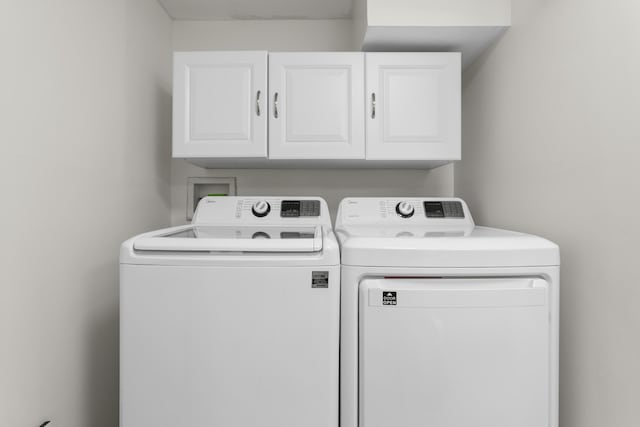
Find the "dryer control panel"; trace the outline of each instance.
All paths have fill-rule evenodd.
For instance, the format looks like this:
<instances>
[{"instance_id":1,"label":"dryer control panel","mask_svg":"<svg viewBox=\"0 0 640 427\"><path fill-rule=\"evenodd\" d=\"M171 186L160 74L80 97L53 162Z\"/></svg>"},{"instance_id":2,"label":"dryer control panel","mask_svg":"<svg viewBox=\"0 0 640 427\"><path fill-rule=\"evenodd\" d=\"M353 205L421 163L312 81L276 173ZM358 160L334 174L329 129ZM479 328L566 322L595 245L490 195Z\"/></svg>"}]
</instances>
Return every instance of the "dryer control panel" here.
<instances>
[{"instance_id":1,"label":"dryer control panel","mask_svg":"<svg viewBox=\"0 0 640 427\"><path fill-rule=\"evenodd\" d=\"M347 198L341 202L336 223L336 228L338 224L359 225L391 224L404 225L474 227L474 222L466 204L462 199L454 198L423 198L407 197L405 198Z\"/></svg>"}]
</instances>

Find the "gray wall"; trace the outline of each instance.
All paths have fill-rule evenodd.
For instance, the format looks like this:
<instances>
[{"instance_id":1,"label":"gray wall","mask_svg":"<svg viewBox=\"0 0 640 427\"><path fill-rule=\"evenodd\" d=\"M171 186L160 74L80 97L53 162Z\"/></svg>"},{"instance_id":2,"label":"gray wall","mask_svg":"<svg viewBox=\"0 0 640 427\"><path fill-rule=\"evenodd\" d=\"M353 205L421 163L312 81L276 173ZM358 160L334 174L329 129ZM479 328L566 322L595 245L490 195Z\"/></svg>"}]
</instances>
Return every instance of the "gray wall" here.
<instances>
[{"instance_id":1,"label":"gray wall","mask_svg":"<svg viewBox=\"0 0 640 427\"><path fill-rule=\"evenodd\" d=\"M559 1L513 0L513 27L464 77L463 100L463 161L455 167L455 192L467 200L479 223L540 234L557 242L561 246L562 264L561 307L561 427L640 426L638 399L640 387L640 271L636 266L640 236L636 213L640 207L638 164L640 157L640 4L634 1L564 0Z\"/></svg>"},{"instance_id":2,"label":"gray wall","mask_svg":"<svg viewBox=\"0 0 640 427\"><path fill-rule=\"evenodd\" d=\"M0 69L0 178L2 238L0 248L0 427L35 427L50 418L53 427L118 426L118 244L133 234L169 224L171 22L155 0L126 1L122 0L27 0L2 3L0 14L0 51L3 59Z\"/></svg>"},{"instance_id":3,"label":"gray wall","mask_svg":"<svg viewBox=\"0 0 640 427\"><path fill-rule=\"evenodd\" d=\"M187 177L220 176L237 178L237 190L239 195L317 195L326 199L334 217L340 200L347 196L449 195L453 194L453 165L444 166L431 171L402 170L207 170L188 164L185 160L172 160L171 196L172 204L172 223L179 224L186 223L187 187ZM353 33L351 20L283 20L277 21L176 21L174 25L173 45L175 50L239 50L246 49L280 51L329 51L352 50Z\"/></svg>"}]
</instances>

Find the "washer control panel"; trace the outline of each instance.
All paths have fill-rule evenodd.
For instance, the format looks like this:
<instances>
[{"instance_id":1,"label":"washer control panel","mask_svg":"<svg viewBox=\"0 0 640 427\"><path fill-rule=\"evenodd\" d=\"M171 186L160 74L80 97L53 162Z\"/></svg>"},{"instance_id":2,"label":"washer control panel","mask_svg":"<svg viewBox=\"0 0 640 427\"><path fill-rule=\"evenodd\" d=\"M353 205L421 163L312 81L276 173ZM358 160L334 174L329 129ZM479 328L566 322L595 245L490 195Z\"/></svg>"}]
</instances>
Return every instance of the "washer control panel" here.
<instances>
[{"instance_id":1,"label":"washer control panel","mask_svg":"<svg viewBox=\"0 0 640 427\"><path fill-rule=\"evenodd\" d=\"M236 197L205 197L199 203L193 223L198 224L236 224L287 225L331 225L327 203L322 198L314 197Z\"/></svg>"}]
</instances>

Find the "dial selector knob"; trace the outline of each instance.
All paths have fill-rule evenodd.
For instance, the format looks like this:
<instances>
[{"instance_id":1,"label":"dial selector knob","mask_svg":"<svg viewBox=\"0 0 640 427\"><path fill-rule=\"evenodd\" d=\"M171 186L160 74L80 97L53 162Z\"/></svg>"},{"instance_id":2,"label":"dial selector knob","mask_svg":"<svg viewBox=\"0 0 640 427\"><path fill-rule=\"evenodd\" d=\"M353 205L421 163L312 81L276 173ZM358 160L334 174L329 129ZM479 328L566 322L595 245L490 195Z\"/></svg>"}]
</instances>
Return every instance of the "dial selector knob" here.
<instances>
[{"instance_id":1,"label":"dial selector knob","mask_svg":"<svg viewBox=\"0 0 640 427\"><path fill-rule=\"evenodd\" d=\"M262 200L255 203L252 208L252 213L257 217L264 217L270 212L271 208L268 202Z\"/></svg>"},{"instance_id":2,"label":"dial selector knob","mask_svg":"<svg viewBox=\"0 0 640 427\"><path fill-rule=\"evenodd\" d=\"M396 206L396 210L397 214L403 218L408 218L413 216L415 210L413 206L409 203L405 201L401 201L403 202L399 202Z\"/></svg>"}]
</instances>

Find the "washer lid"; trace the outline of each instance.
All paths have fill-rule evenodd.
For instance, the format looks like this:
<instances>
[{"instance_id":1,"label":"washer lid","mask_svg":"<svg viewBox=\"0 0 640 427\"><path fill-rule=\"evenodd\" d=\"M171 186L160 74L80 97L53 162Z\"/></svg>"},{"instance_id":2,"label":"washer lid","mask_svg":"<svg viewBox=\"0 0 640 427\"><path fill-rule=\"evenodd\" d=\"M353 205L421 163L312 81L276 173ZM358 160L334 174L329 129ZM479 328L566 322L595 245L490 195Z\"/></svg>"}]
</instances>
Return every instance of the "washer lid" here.
<instances>
[{"instance_id":1,"label":"washer lid","mask_svg":"<svg viewBox=\"0 0 640 427\"><path fill-rule=\"evenodd\" d=\"M464 228L460 229L411 226L401 227L377 227L368 225L344 227L336 231L341 247L341 259L343 265L359 266L420 267L465 268L480 267L510 267L559 265L559 250L557 245L545 239L532 235L484 227Z\"/></svg>"},{"instance_id":2,"label":"washer lid","mask_svg":"<svg viewBox=\"0 0 640 427\"><path fill-rule=\"evenodd\" d=\"M266 226L258 227L206 226L189 226L181 228L166 230L141 236L133 242L133 249L137 251L208 252L318 252L323 248L323 231L321 226L311 227L272 227Z\"/></svg>"}]
</instances>

